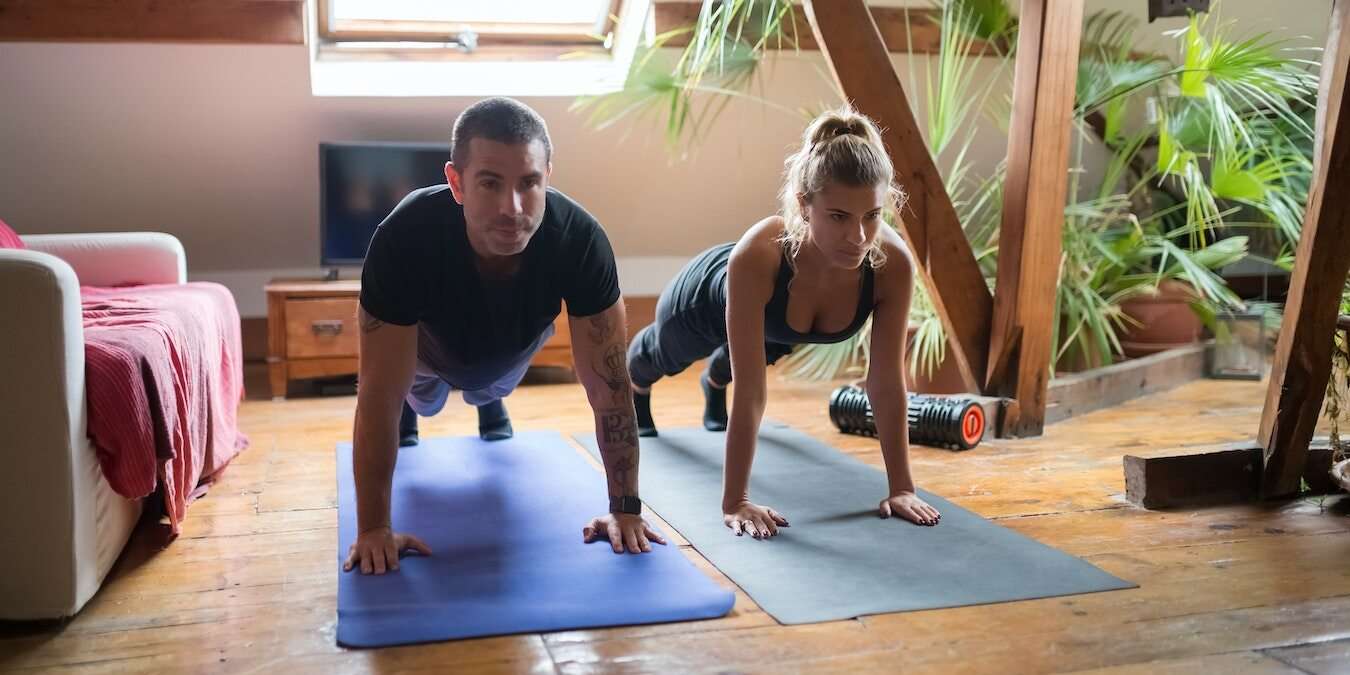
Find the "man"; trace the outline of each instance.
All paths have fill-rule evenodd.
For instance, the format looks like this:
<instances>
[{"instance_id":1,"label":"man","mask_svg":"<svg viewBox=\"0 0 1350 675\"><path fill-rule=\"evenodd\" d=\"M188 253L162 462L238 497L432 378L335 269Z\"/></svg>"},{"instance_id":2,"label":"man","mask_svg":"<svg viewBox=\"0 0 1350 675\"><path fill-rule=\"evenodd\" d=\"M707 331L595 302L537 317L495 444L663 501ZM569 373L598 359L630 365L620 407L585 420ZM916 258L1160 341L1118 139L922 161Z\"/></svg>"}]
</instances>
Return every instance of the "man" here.
<instances>
[{"instance_id":1,"label":"man","mask_svg":"<svg viewBox=\"0 0 1350 675\"><path fill-rule=\"evenodd\" d=\"M551 335L562 301L567 305L575 366L592 408L608 485L610 513L596 518L583 528L583 542L607 538L616 553L650 551L650 541L666 544L641 517L638 496L638 451L632 394L625 363L625 318L612 249L601 226L573 200L547 186L551 173L551 141L538 113L512 99L492 98L469 106L454 123L450 161L444 166L447 184L419 189L408 195L379 226L371 241L362 276L359 386L354 427L354 465L359 531L343 569L378 574L399 568L399 555L408 549L430 556L430 548L415 536L395 532L390 521L391 482L400 442L416 443L416 415L433 416L445 403L452 388L478 408L480 435L489 441L511 437L512 431L502 399L517 386L535 353Z\"/></svg>"}]
</instances>

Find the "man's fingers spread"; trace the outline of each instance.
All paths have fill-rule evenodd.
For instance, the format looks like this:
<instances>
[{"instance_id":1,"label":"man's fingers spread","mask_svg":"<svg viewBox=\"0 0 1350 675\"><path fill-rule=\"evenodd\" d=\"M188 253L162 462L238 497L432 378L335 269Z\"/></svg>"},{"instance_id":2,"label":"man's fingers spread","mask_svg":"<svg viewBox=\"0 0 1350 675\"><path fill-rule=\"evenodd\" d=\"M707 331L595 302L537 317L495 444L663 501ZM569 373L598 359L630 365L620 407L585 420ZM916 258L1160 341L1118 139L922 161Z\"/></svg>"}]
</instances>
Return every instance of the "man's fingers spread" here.
<instances>
[{"instance_id":1,"label":"man's fingers spread","mask_svg":"<svg viewBox=\"0 0 1350 675\"><path fill-rule=\"evenodd\" d=\"M639 547L642 552L650 552L651 550L650 542L644 534L639 531L636 536Z\"/></svg>"},{"instance_id":2,"label":"man's fingers spread","mask_svg":"<svg viewBox=\"0 0 1350 675\"><path fill-rule=\"evenodd\" d=\"M371 574L373 571L373 566L371 557L364 552L360 552L358 553L360 564L360 569L362 574Z\"/></svg>"},{"instance_id":3,"label":"man's fingers spread","mask_svg":"<svg viewBox=\"0 0 1350 675\"><path fill-rule=\"evenodd\" d=\"M583 528L583 539L584 543L589 543L593 540L594 530L590 525Z\"/></svg>"},{"instance_id":4,"label":"man's fingers spread","mask_svg":"<svg viewBox=\"0 0 1350 675\"><path fill-rule=\"evenodd\" d=\"M414 536L408 535L406 538L405 549L411 549L416 551L422 555L430 556L432 552L431 548L422 540Z\"/></svg>"},{"instance_id":5,"label":"man's fingers spread","mask_svg":"<svg viewBox=\"0 0 1350 675\"><path fill-rule=\"evenodd\" d=\"M644 526L645 530L645 535L651 540L663 545L667 543L665 539L657 532L649 526Z\"/></svg>"},{"instance_id":6,"label":"man's fingers spread","mask_svg":"<svg viewBox=\"0 0 1350 675\"><path fill-rule=\"evenodd\" d=\"M399 551L392 541L386 545L384 552L387 562L389 570L397 570L399 566Z\"/></svg>"},{"instance_id":7,"label":"man's fingers spread","mask_svg":"<svg viewBox=\"0 0 1350 675\"><path fill-rule=\"evenodd\" d=\"M384 574L386 570L386 566L384 552L382 549L376 549L370 552L374 562L373 563L374 573L378 575Z\"/></svg>"},{"instance_id":8,"label":"man's fingers spread","mask_svg":"<svg viewBox=\"0 0 1350 675\"><path fill-rule=\"evenodd\" d=\"M641 551L637 539L636 532L629 530L631 531L624 532L623 536L628 552L633 553L638 553Z\"/></svg>"},{"instance_id":9,"label":"man's fingers spread","mask_svg":"<svg viewBox=\"0 0 1350 675\"><path fill-rule=\"evenodd\" d=\"M623 544L621 538L621 534L618 527L607 528L613 551L617 554L623 552Z\"/></svg>"}]
</instances>

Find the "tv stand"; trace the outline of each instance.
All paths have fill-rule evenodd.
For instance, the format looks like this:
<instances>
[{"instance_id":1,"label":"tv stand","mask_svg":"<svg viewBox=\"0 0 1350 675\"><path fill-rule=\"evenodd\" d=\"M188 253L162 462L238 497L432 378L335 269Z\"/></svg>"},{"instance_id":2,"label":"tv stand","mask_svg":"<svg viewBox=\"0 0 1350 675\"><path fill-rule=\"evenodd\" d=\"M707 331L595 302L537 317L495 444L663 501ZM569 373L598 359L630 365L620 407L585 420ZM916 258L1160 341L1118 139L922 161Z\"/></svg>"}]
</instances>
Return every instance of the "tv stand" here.
<instances>
[{"instance_id":1,"label":"tv stand","mask_svg":"<svg viewBox=\"0 0 1350 675\"><path fill-rule=\"evenodd\" d=\"M359 333L357 318L361 283L359 279L324 281L309 279L275 279L265 287L268 303L268 358L269 382L273 398L284 398L290 381L331 378L355 375L358 371ZM555 333L531 361L531 366L552 366L572 369L570 332L566 315L563 311L555 321Z\"/></svg>"}]
</instances>

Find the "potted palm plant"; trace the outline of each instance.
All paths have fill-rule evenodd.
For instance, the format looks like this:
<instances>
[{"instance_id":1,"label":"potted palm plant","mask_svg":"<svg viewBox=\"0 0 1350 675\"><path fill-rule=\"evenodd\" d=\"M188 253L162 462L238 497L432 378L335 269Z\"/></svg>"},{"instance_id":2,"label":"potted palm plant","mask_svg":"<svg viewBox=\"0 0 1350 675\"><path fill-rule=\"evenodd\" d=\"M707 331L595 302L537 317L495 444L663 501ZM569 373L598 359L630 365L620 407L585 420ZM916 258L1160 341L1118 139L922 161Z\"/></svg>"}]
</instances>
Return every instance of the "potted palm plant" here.
<instances>
[{"instance_id":1,"label":"potted palm plant","mask_svg":"<svg viewBox=\"0 0 1350 675\"><path fill-rule=\"evenodd\" d=\"M1113 154L1095 199L1069 204L1065 224L1066 278L1080 280L1099 293L1078 293L1069 282L1061 290L1061 319L1081 330L1067 336L1088 338L1071 350L1059 343L1059 356L1092 354L1139 356L1198 339L1202 325L1211 323L1215 312L1240 303L1217 272L1243 257L1248 238L1234 235L1240 226L1273 231L1286 251L1296 244L1311 163L1312 128L1308 116L1317 81L1307 70L1313 62L1291 57L1284 43L1262 35L1234 40L1227 26L1193 17L1184 29L1172 32L1182 58L1178 65L1160 56L1132 52L1137 21L1118 13L1100 12L1087 18L1080 61L1076 112L1082 129ZM1073 250L1089 247L1100 253L1073 257Z\"/></svg>"}]
</instances>

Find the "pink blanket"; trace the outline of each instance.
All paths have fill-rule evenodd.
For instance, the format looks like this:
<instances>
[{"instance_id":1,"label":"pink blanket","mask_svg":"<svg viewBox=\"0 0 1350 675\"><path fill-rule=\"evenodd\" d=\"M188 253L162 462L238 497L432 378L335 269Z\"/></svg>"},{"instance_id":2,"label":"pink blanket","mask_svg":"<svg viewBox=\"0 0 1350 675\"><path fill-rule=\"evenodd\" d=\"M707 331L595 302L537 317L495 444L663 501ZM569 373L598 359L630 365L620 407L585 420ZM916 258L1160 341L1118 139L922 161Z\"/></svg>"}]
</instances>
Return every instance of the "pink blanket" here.
<instances>
[{"instance_id":1,"label":"pink blanket","mask_svg":"<svg viewBox=\"0 0 1350 675\"><path fill-rule=\"evenodd\" d=\"M118 288L81 288L86 351L86 382L89 434L112 489L130 500L145 497L162 484L165 510L175 535L198 488L214 479L248 442L236 427L236 411L243 394L240 321L232 295L225 287L212 283L198 282Z\"/></svg>"}]
</instances>

